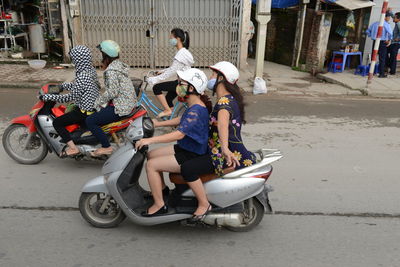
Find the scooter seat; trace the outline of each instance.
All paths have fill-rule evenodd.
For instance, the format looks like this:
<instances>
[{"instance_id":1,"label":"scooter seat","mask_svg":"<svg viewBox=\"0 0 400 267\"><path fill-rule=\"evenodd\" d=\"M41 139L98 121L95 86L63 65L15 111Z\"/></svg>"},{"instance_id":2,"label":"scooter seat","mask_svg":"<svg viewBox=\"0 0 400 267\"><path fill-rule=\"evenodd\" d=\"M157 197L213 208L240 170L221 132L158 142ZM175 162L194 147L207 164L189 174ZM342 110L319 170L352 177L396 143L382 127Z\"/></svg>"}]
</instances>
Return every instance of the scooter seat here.
<instances>
[{"instance_id":1,"label":"scooter seat","mask_svg":"<svg viewBox=\"0 0 400 267\"><path fill-rule=\"evenodd\" d=\"M174 173L170 173L169 176L170 181L175 184L185 184L187 183L180 174ZM220 177L214 173L211 173L209 174L200 175L199 178L201 179L202 183L205 183ZM227 174L234 171L235 169L232 167L228 167L230 168L223 169L223 173L226 174Z\"/></svg>"},{"instance_id":2,"label":"scooter seat","mask_svg":"<svg viewBox=\"0 0 400 267\"><path fill-rule=\"evenodd\" d=\"M120 130L125 128L129 125L129 121L146 114L146 110L145 110L141 108L136 108L132 110L130 114L127 115L122 117L117 121L104 125L101 127L104 132L107 133L111 132L112 133Z\"/></svg>"},{"instance_id":3,"label":"scooter seat","mask_svg":"<svg viewBox=\"0 0 400 267\"><path fill-rule=\"evenodd\" d=\"M138 111L143 110L140 108L135 107L129 114L121 117L120 118L119 120L122 120L127 119L135 115Z\"/></svg>"}]
</instances>

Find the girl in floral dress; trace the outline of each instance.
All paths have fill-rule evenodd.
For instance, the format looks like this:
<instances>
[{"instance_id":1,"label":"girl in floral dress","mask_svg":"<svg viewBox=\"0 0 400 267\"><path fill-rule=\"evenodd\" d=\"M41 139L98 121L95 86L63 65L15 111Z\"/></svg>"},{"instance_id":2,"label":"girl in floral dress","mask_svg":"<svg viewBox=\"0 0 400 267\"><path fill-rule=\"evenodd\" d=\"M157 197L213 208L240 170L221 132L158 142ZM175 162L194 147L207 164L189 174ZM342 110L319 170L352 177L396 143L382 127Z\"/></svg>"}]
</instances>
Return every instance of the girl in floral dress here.
<instances>
[{"instance_id":1,"label":"girl in floral dress","mask_svg":"<svg viewBox=\"0 0 400 267\"><path fill-rule=\"evenodd\" d=\"M243 97L237 84L239 76L239 72L235 66L228 62L220 62L210 67L214 71L207 85L208 89L212 90L213 94L217 94L217 102L214 107L210 117L209 153L203 156L185 162L181 167L181 173L184 179L193 179L203 174L215 172L219 176L223 175L223 169L230 167L238 169L250 166L256 162L256 158L254 154L247 150L243 143L241 136L241 128L243 123L245 123L244 117L245 113L244 106ZM198 216L197 219L202 220L208 212L206 211L202 216Z\"/></svg>"}]
</instances>

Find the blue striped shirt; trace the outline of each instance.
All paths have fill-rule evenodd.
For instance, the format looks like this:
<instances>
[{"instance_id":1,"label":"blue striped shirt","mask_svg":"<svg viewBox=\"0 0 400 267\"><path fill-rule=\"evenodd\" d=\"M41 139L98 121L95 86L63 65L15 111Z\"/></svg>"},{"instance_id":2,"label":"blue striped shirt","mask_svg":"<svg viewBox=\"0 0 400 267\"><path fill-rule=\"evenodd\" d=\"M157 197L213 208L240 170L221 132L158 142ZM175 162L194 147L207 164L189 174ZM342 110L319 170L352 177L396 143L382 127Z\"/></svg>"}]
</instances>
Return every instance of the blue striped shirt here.
<instances>
[{"instance_id":1,"label":"blue striped shirt","mask_svg":"<svg viewBox=\"0 0 400 267\"><path fill-rule=\"evenodd\" d=\"M382 34L381 41L387 41L392 40L392 30L390 25L388 22L384 21L383 29ZM371 38L372 40L376 40L377 35L379 26L379 22L375 22L370 26L366 32L367 36Z\"/></svg>"}]
</instances>

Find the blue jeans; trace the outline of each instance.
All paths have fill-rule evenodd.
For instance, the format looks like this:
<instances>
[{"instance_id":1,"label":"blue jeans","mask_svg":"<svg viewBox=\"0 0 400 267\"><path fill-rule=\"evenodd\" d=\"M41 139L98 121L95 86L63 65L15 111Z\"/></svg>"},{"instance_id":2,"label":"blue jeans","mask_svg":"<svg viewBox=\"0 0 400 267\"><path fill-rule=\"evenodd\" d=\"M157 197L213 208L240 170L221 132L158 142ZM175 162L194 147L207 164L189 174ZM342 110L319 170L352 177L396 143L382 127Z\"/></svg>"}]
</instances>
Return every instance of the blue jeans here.
<instances>
[{"instance_id":1,"label":"blue jeans","mask_svg":"<svg viewBox=\"0 0 400 267\"><path fill-rule=\"evenodd\" d=\"M120 116L115 113L115 107L113 106L106 106L108 107L102 109L98 112L93 113L93 114L86 118L86 125L87 127L92 133L100 142L103 148L107 148L110 147L110 143L107 136L103 131L100 126L107 125L105 124L111 123L120 119Z\"/></svg>"}]
</instances>

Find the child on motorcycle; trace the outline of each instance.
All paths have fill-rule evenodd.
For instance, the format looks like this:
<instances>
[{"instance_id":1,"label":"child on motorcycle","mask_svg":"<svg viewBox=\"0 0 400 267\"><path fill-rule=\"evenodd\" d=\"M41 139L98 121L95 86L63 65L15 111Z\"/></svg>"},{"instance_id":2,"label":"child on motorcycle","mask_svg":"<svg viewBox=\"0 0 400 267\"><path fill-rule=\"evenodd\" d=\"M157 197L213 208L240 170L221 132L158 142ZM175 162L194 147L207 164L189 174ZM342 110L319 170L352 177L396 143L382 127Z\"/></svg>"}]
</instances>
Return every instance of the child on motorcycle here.
<instances>
[{"instance_id":1,"label":"child on motorcycle","mask_svg":"<svg viewBox=\"0 0 400 267\"><path fill-rule=\"evenodd\" d=\"M128 66L119 60L120 47L115 41L109 40L105 40L99 44L97 48L102 52L102 69L105 70L104 74L105 92L96 99L94 107L98 111L86 118L86 126L100 142L102 146L90 154L96 157L103 155L110 155L113 151L107 136L103 131L100 126L119 120L122 117L131 113L136 104L136 96L132 82L129 77L129 66Z\"/></svg>"},{"instance_id":2,"label":"child on motorcycle","mask_svg":"<svg viewBox=\"0 0 400 267\"><path fill-rule=\"evenodd\" d=\"M72 48L69 54L72 62L75 66L75 80L70 83L64 83L60 85L60 89L69 91L69 93L60 95L50 94L46 94L38 97L44 101L53 101L61 103L72 102L77 106L73 110L57 118L53 122L53 126L64 142L67 144L68 148L63 152L62 156L73 156L81 153L74 143L69 132L65 128L66 126L78 123L79 124L85 122L85 119L94 112L94 103L99 94L99 84L96 71L92 63L92 55L90 50L87 46L79 45L73 48Z\"/></svg>"},{"instance_id":3,"label":"child on motorcycle","mask_svg":"<svg viewBox=\"0 0 400 267\"><path fill-rule=\"evenodd\" d=\"M217 94L217 102L215 105L210 117L210 128L209 153L193 160L189 160L183 163L181 167L181 174L185 180L194 179L200 175L214 172L219 176L224 175L224 168L231 167L238 169L250 166L256 162L256 158L254 154L247 150L243 143L241 136L241 129L242 125L245 121L244 117L245 113L244 106L243 97L237 84L239 77L239 72L235 66L229 62L220 62L210 67L213 73L206 87Z\"/></svg>"},{"instance_id":4,"label":"child on motorcycle","mask_svg":"<svg viewBox=\"0 0 400 267\"><path fill-rule=\"evenodd\" d=\"M176 131L159 136L139 140L136 144L136 149L140 149L143 146L158 143L167 143L177 141L177 145L164 147L150 151L148 157L146 168L149 185L154 199L154 203L142 216L155 216L164 214L168 212L168 208L164 203L162 190L165 186L162 175L163 172L180 173L182 164L189 160L194 159L206 153L208 148L207 144L208 140L208 129L209 113L206 107L206 103L201 100L201 96L205 91L207 83L207 77L201 70L195 69L189 69L189 70L177 72L179 80L176 90L179 97L186 99L189 106L181 118L177 118L167 121L159 122L155 122L155 126L174 126L179 125ZM209 203L202 183L200 179L195 178L186 181L193 191L198 200L198 207L193 217L205 215L211 208Z\"/></svg>"},{"instance_id":5,"label":"child on motorcycle","mask_svg":"<svg viewBox=\"0 0 400 267\"><path fill-rule=\"evenodd\" d=\"M192 54L189 51L189 34L181 29L176 28L171 31L169 42L170 45L176 47L177 51L178 50L173 59L172 65L168 68L157 72L159 74L154 77L149 77L147 81L150 86L154 85L153 90L154 93L164 109L158 116L159 117L169 116L172 112L171 107L174 107L173 101L177 96L176 92L176 88L178 84L177 80L173 81L169 81L165 82L165 80L171 77L176 74L178 70L183 71L190 69L194 62ZM162 95L163 90L167 92L166 96Z\"/></svg>"}]
</instances>

